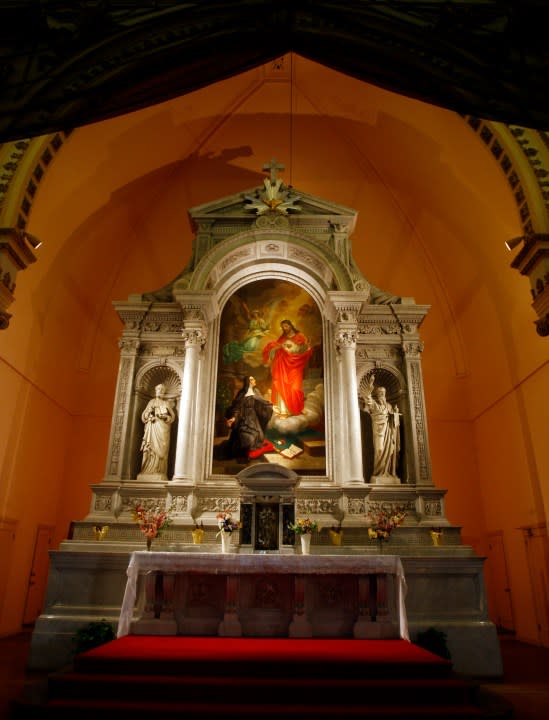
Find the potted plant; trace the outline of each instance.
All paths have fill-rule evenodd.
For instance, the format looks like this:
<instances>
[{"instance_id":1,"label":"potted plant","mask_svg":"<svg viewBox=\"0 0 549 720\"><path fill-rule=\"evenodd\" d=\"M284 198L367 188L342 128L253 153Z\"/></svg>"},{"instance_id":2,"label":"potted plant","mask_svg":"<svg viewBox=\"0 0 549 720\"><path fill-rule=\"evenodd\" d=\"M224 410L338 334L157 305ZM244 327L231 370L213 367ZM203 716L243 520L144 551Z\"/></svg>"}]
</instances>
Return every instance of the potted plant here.
<instances>
[{"instance_id":1,"label":"potted plant","mask_svg":"<svg viewBox=\"0 0 549 720\"><path fill-rule=\"evenodd\" d=\"M111 641L115 639L116 635L113 626L105 619L98 621L93 621L78 630L74 637L75 653L78 654L94 648Z\"/></svg>"}]
</instances>

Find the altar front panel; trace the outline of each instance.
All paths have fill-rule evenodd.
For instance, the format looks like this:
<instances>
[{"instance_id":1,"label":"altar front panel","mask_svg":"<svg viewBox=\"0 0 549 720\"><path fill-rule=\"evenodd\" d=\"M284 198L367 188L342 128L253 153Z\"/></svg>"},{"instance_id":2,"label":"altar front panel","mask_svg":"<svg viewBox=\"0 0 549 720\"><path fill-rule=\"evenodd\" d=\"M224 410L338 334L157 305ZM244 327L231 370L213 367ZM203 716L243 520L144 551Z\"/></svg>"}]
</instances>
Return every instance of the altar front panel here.
<instances>
[{"instance_id":1,"label":"altar front panel","mask_svg":"<svg viewBox=\"0 0 549 720\"><path fill-rule=\"evenodd\" d=\"M303 556L216 554L206 553L140 552L132 553L127 572L128 579L118 627L118 637L129 633L195 635L325 637L408 637L405 603L406 585L401 560L396 556Z\"/></svg>"}]
</instances>

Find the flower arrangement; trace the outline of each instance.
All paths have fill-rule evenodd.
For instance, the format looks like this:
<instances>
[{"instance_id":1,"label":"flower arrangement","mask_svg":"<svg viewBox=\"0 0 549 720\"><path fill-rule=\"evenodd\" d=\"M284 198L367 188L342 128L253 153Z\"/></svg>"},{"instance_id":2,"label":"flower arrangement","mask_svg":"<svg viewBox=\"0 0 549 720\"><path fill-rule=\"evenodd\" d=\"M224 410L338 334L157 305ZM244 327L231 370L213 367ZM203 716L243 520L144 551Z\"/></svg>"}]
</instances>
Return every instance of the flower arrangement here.
<instances>
[{"instance_id":1,"label":"flower arrangement","mask_svg":"<svg viewBox=\"0 0 549 720\"><path fill-rule=\"evenodd\" d=\"M308 518L299 518L293 523L288 523L288 529L299 535L306 534L311 534L314 532L319 531L319 526L317 522Z\"/></svg>"},{"instance_id":2,"label":"flower arrangement","mask_svg":"<svg viewBox=\"0 0 549 720\"><path fill-rule=\"evenodd\" d=\"M383 509L379 509L375 514L369 513L366 519L372 524L368 529L368 535L371 540L388 540L393 529L401 524L405 518L407 513L398 508L389 510Z\"/></svg>"},{"instance_id":3,"label":"flower arrangement","mask_svg":"<svg viewBox=\"0 0 549 720\"><path fill-rule=\"evenodd\" d=\"M221 512L216 515L216 518L219 530L216 537L225 532L231 533L235 530L240 529L240 522L233 520L231 512Z\"/></svg>"},{"instance_id":4,"label":"flower arrangement","mask_svg":"<svg viewBox=\"0 0 549 720\"><path fill-rule=\"evenodd\" d=\"M143 505L139 504L134 507L133 516L134 522L138 523L140 530L147 540L147 548L150 549L152 540L160 536L161 532L171 523L171 519L166 511L159 511L158 508L151 510L146 509Z\"/></svg>"}]
</instances>

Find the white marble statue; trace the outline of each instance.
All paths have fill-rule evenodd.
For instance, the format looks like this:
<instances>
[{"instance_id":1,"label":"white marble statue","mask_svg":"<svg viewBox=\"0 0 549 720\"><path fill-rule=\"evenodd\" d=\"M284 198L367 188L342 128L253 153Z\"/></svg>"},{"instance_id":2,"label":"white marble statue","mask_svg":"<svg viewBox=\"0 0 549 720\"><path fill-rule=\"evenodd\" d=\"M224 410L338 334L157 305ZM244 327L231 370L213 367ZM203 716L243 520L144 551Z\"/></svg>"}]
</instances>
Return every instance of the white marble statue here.
<instances>
[{"instance_id":1,"label":"white marble statue","mask_svg":"<svg viewBox=\"0 0 549 720\"><path fill-rule=\"evenodd\" d=\"M155 397L148 402L142 414L141 418L144 425L144 433L141 448L143 453L141 474L166 474L170 439L171 424L175 421L175 414L170 401L164 398L165 388L164 384L158 384L155 388Z\"/></svg>"},{"instance_id":2,"label":"white marble statue","mask_svg":"<svg viewBox=\"0 0 549 720\"><path fill-rule=\"evenodd\" d=\"M372 475L378 477L397 477L396 472L398 456L400 451L400 413L398 407L388 402L386 398L386 389L382 386L374 387L374 373L368 377L365 400L365 410L369 413L371 418L374 454Z\"/></svg>"}]
</instances>

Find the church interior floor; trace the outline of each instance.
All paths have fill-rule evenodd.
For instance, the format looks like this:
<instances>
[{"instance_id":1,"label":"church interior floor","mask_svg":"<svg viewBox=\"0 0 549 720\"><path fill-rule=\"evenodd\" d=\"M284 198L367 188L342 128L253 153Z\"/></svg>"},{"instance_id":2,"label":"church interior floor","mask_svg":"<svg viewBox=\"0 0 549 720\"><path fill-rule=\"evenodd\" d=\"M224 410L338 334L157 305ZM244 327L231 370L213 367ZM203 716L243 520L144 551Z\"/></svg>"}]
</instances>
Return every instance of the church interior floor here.
<instances>
[{"instance_id":1,"label":"church interior floor","mask_svg":"<svg viewBox=\"0 0 549 720\"><path fill-rule=\"evenodd\" d=\"M504 709L504 716L512 720L546 720L549 716L549 648L535 646L518 641L511 635L500 635L500 641L504 674L502 681L481 682L481 691L487 694L490 703L500 704ZM11 716L10 709L14 700L22 696L24 689L27 697L34 684L39 690L43 686L48 673L26 670L32 630L28 629L18 634L0 639L0 720L8 720Z\"/></svg>"}]
</instances>

